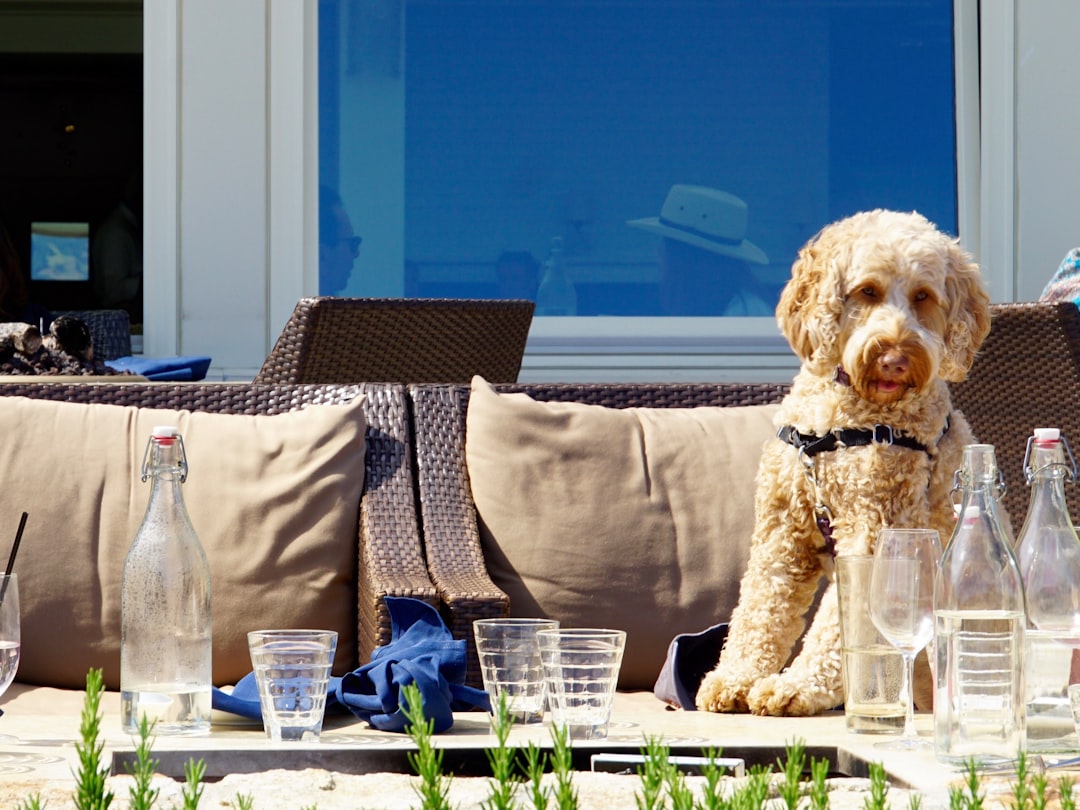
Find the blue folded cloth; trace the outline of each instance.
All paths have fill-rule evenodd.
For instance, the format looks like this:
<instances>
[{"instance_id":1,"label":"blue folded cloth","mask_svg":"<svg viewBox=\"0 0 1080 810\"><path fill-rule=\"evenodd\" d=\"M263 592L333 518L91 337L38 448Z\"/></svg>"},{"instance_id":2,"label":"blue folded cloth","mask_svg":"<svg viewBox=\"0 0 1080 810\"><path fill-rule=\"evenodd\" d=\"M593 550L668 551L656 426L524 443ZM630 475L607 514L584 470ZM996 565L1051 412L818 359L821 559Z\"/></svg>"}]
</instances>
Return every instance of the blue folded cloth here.
<instances>
[{"instance_id":1,"label":"blue folded cloth","mask_svg":"<svg viewBox=\"0 0 1080 810\"><path fill-rule=\"evenodd\" d=\"M206 356L181 356L158 358L128 356L106 361L106 365L118 371L138 374L154 381L198 381L204 379L211 363L211 358Z\"/></svg>"},{"instance_id":2,"label":"blue folded cloth","mask_svg":"<svg viewBox=\"0 0 1080 810\"><path fill-rule=\"evenodd\" d=\"M654 687L654 695L669 705L691 711L696 710L695 700L698 689L705 675L712 671L719 659L721 650L726 639L728 623L721 623L695 633L677 634L669 645L666 658Z\"/></svg>"},{"instance_id":3,"label":"blue folded cloth","mask_svg":"<svg viewBox=\"0 0 1080 810\"><path fill-rule=\"evenodd\" d=\"M414 682L420 689L425 717L434 720L434 733L443 733L453 725L453 711L480 708L490 712L490 703L487 692L464 685L466 673L466 640L455 640L436 609L421 600L402 597L384 597L392 623L391 641L375 650L369 663L341 677L331 677L328 689L327 712L348 711L380 730L403 732L407 724L400 689ZM261 710L254 674L250 673L237 683L230 695L215 687L212 702L213 708L251 718L261 720Z\"/></svg>"}]
</instances>

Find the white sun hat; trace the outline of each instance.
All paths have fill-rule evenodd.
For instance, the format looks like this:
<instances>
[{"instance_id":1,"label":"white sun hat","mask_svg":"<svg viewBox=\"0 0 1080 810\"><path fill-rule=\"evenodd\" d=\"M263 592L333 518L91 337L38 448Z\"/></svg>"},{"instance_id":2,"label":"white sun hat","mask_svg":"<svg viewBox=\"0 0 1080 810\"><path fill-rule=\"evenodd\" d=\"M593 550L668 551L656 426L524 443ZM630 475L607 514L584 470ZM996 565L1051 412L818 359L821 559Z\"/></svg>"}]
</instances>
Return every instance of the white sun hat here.
<instances>
[{"instance_id":1,"label":"white sun hat","mask_svg":"<svg viewBox=\"0 0 1080 810\"><path fill-rule=\"evenodd\" d=\"M703 186L676 184L670 189L659 216L626 221L628 225L689 244L709 251L742 259L757 264L768 264L768 258L762 249L745 238L748 219L748 209L745 202L733 194Z\"/></svg>"}]
</instances>

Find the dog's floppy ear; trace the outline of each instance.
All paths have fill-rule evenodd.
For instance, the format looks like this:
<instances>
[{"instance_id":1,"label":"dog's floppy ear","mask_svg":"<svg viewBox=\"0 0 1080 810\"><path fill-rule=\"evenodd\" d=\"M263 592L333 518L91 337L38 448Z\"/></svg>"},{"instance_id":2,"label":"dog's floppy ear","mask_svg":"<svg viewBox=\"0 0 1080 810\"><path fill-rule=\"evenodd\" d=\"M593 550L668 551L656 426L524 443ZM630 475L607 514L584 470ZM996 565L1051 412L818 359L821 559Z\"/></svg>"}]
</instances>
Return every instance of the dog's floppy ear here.
<instances>
[{"instance_id":1,"label":"dog's floppy ear","mask_svg":"<svg viewBox=\"0 0 1080 810\"><path fill-rule=\"evenodd\" d=\"M799 358L803 361L819 367L818 372L827 372L829 366L836 363L837 345L843 305L843 296L840 288L838 242L830 236L830 227L826 226L800 250L792 269L792 276L781 293L776 313L780 329Z\"/></svg>"},{"instance_id":2,"label":"dog's floppy ear","mask_svg":"<svg viewBox=\"0 0 1080 810\"><path fill-rule=\"evenodd\" d=\"M946 258L948 269L945 285L948 299L948 326L944 337L945 351L942 362L940 376L949 382L959 382L965 378L979 348L990 330L989 297L979 268L956 241L950 241Z\"/></svg>"}]
</instances>

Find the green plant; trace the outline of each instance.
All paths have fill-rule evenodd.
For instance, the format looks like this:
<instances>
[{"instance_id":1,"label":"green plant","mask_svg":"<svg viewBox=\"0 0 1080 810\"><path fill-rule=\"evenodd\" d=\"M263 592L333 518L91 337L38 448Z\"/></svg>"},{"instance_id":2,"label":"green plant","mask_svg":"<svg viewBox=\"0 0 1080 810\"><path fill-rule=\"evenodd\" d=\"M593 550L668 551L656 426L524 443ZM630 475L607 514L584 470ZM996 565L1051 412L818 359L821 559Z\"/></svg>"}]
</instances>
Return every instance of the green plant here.
<instances>
[{"instance_id":1,"label":"green plant","mask_svg":"<svg viewBox=\"0 0 1080 810\"><path fill-rule=\"evenodd\" d=\"M150 810L157 799L160 790L151 788L151 781L159 762L151 757L152 741L151 737L153 725L144 713L139 721L139 739L135 753L135 765L127 765L127 771L134 779L129 791L130 807L134 810Z\"/></svg>"},{"instance_id":2,"label":"green plant","mask_svg":"<svg viewBox=\"0 0 1080 810\"><path fill-rule=\"evenodd\" d=\"M552 769L555 776L554 796L556 807L560 810L578 810L578 792L573 784L572 777L573 767L569 733L569 729L566 725L553 724L551 728L551 734L553 742L553 750L551 756Z\"/></svg>"},{"instance_id":3,"label":"green plant","mask_svg":"<svg viewBox=\"0 0 1080 810\"><path fill-rule=\"evenodd\" d=\"M1049 779L1045 773L1034 773L1031 778L1032 793L1031 800L1033 810L1045 810L1048 800L1048 795Z\"/></svg>"},{"instance_id":4,"label":"green plant","mask_svg":"<svg viewBox=\"0 0 1080 810\"><path fill-rule=\"evenodd\" d=\"M238 793L235 798L235 802L233 804L234 810L253 810L254 805L252 796L249 794L240 794Z\"/></svg>"},{"instance_id":5,"label":"green plant","mask_svg":"<svg viewBox=\"0 0 1080 810\"><path fill-rule=\"evenodd\" d=\"M1073 788L1076 782L1072 777L1064 776L1058 780L1059 802L1061 810L1076 810L1076 803L1073 794Z\"/></svg>"},{"instance_id":6,"label":"green plant","mask_svg":"<svg viewBox=\"0 0 1080 810\"><path fill-rule=\"evenodd\" d=\"M1016 778L1011 787L1014 800L1014 810L1030 810L1032 795L1030 780L1031 775L1027 753L1022 750L1018 752L1016 767Z\"/></svg>"},{"instance_id":7,"label":"green plant","mask_svg":"<svg viewBox=\"0 0 1080 810\"><path fill-rule=\"evenodd\" d=\"M978 766L974 759L969 759L964 766L964 782L962 786L949 787L949 798L950 810L982 810L986 794L980 790L980 776Z\"/></svg>"},{"instance_id":8,"label":"green plant","mask_svg":"<svg viewBox=\"0 0 1080 810\"><path fill-rule=\"evenodd\" d=\"M811 759L811 781L808 793L810 810L828 810L829 806L828 786L827 782L830 765L827 759Z\"/></svg>"},{"instance_id":9,"label":"green plant","mask_svg":"<svg viewBox=\"0 0 1080 810\"><path fill-rule=\"evenodd\" d=\"M733 803L734 810L761 810L764 806L765 802L768 797L771 781L772 771L767 765L757 765L749 769L747 782L744 789L736 794L733 799L738 799L739 803Z\"/></svg>"},{"instance_id":10,"label":"green plant","mask_svg":"<svg viewBox=\"0 0 1080 810\"><path fill-rule=\"evenodd\" d=\"M721 766L717 761L721 755L720 750L711 748L705 751L706 762L702 769L702 775L704 779L704 787L701 798L701 807L705 810L721 810L728 806L722 795L721 784L721 778L726 770L726 766Z\"/></svg>"},{"instance_id":11,"label":"green plant","mask_svg":"<svg viewBox=\"0 0 1080 810\"><path fill-rule=\"evenodd\" d=\"M870 784L869 793L864 799L863 804L864 810L887 810L888 805L887 800L889 789L889 785L883 764L879 762L871 762L868 767Z\"/></svg>"},{"instance_id":12,"label":"green plant","mask_svg":"<svg viewBox=\"0 0 1080 810\"><path fill-rule=\"evenodd\" d=\"M513 810L516 781L514 777L514 751L507 744L512 725L506 693L502 692L499 696L491 722L492 731L496 739L496 746L485 751L492 773L489 796L482 804L483 810Z\"/></svg>"},{"instance_id":13,"label":"green plant","mask_svg":"<svg viewBox=\"0 0 1080 810\"><path fill-rule=\"evenodd\" d=\"M530 742L526 748L524 754L525 766L526 790L534 810L546 810L551 796L551 789L543 784L542 780L548 761L547 755L534 743Z\"/></svg>"},{"instance_id":14,"label":"green plant","mask_svg":"<svg viewBox=\"0 0 1080 810\"><path fill-rule=\"evenodd\" d=\"M183 810L197 810L204 788L203 780L205 776L206 768L204 760L193 761L189 759L185 765L185 783L182 788Z\"/></svg>"},{"instance_id":15,"label":"green plant","mask_svg":"<svg viewBox=\"0 0 1080 810\"><path fill-rule=\"evenodd\" d=\"M640 791L635 797L638 810L660 810L664 807L663 794L663 789L665 782L665 764L668 758L669 749L658 737L646 737L645 746L642 752L646 759L638 769L641 786Z\"/></svg>"},{"instance_id":16,"label":"green plant","mask_svg":"<svg viewBox=\"0 0 1080 810\"><path fill-rule=\"evenodd\" d=\"M104 744L100 739L100 727L101 721L100 702L103 689L102 669L89 669L86 679L86 694L81 717L80 732L81 739L76 748L79 764L76 776L77 785L74 800L78 810L107 810L113 799L113 794L105 789L108 770L102 763Z\"/></svg>"},{"instance_id":17,"label":"green plant","mask_svg":"<svg viewBox=\"0 0 1080 810\"><path fill-rule=\"evenodd\" d=\"M672 810L694 810L694 799L693 792L687 784L684 772L675 764L668 761L665 771L665 780Z\"/></svg>"},{"instance_id":18,"label":"green plant","mask_svg":"<svg viewBox=\"0 0 1080 810\"><path fill-rule=\"evenodd\" d=\"M785 761L777 763L783 772L784 778L778 789L780 796L788 810L797 810L803 792L802 787L802 775L806 757L805 744L802 739L796 738L787 744Z\"/></svg>"},{"instance_id":19,"label":"green plant","mask_svg":"<svg viewBox=\"0 0 1080 810\"><path fill-rule=\"evenodd\" d=\"M450 784L450 778L443 775L442 767L443 759L443 752L432 745L432 738L434 727L434 720L426 720L423 710L422 698L418 685L411 683L400 689L407 705L403 710L407 721L406 732L417 747L417 751L408 753L407 757L410 765L420 778L420 783L415 788L422 803L422 810L450 810L448 795Z\"/></svg>"},{"instance_id":20,"label":"green plant","mask_svg":"<svg viewBox=\"0 0 1080 810\"><path fill-rule=\"evenodd\" d=\"M40 794L35 794L22 800L18 806L17 810L44 810L45 805L42 802Z\"/></svg>"}]
</instances>

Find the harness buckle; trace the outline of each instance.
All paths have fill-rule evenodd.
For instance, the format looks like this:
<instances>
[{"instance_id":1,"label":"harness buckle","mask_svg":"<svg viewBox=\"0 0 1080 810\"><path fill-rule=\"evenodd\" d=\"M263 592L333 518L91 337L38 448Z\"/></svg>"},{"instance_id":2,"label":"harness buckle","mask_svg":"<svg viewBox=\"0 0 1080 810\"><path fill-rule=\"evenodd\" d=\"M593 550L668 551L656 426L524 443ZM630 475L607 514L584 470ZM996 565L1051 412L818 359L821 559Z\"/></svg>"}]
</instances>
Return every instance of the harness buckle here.
<instances>
[{"instance_id":1,"label":"harness buckle","mask_svg":"<svg viewBox=\"0 0 1080 810\"><path fill-rule=\"evenodd\" d=\"M894 442L894 432L892 427L888 425L875 424L872 431L873 443L880 443L891 446Z\"/></svg>"}]
</instances>

